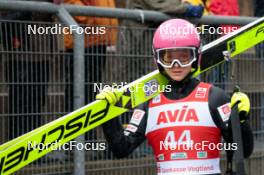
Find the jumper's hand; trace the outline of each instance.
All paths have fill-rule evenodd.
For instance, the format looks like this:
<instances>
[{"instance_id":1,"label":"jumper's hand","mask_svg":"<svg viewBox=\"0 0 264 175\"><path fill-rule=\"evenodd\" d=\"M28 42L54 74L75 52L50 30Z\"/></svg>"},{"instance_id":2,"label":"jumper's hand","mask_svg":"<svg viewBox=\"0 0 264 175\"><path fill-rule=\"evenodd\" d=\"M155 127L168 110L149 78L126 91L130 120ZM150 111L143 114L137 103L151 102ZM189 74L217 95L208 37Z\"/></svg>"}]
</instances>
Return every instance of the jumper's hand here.
<instances>
[{"instance_id":1,"label":"jumper's hand","mask_svg":"<svg viewBox=\"0 0 264 175\"><path fill-rule=\"evenodd\" d=\"M96 99L98 100L102 100L105 99L109 104L114 105L118 102L123 93L123 92L117 89L110 88L106 88L104 89L103 90L103 91L96 95Z\"/></svg>"},{"instance_id":2,"label":"jumper's hand","mask_svg":"<svg viewBox=\"0 0 264 175\"><path fill-rule=\"evenodd\" d=\"M246 119L247 119L248 115L250 111L250 101L248 97L245 93L240 92L236 92L232 95L231 100L231 109L237 102L238 104L238 110L241 122L242 121Z\"/></svg>"}]
</instances>

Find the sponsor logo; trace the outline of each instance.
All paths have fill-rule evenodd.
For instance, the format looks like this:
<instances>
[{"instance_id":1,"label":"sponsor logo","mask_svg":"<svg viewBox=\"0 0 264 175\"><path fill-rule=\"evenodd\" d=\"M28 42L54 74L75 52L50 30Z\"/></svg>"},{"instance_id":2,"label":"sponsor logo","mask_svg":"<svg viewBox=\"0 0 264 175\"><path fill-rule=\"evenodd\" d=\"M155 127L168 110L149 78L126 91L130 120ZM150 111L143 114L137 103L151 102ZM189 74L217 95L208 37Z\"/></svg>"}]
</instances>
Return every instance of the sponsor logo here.
<instances>
[{"instance_id":1,"label":"sponsor logo","mask_svg":"<svg viewBox=\"0 0 264 175\"><path fill-rule=\"evenodd\" d=\"M155 104L160 103L161 99L161 98L160 94L156 96L152 99L152 103Z\"/></svg>"},{"instance_id":2,"label":"sponsor logo","mask_svg":"<svg viewBox=\"0 0 264 175\"><path fill-rule=\"evenodd\" d=\"M255 37L259 36L257 35L261 33L264 34L264 26L261 26L261 27L257 29L255 36Z\"/></svg>"},{"instance_id":3,"label":"sponsor logo","mask_svg":"<svg viewBox=\"0 0 264 175\"><path fill-rule=\"evenodd\" d=\"M133 125L129 124L128 126L127 124L126 130L134 133L135 132L137 131L138 127L137 127Z\"/></svg>"},{"instance_id":4,"label":"sponsor logo","mask_svg":"<svg viewBox=\"0 0 264 175\"><path fill-rule=\"evenodd\" d=\"M205 98L207 90L207 88L198 87L198 88L195 95L196 98Z\"/></svg>"},{"instance_id":5,"label":"sponsor logo","mask_svg":"<svg viewBox=\"0 0 264 175\"><path fill-rule=\"evenodd\" d=\"M142 120L145 113L143 110L136 109L135 111L134 109L134 112L130 121L130 123L132 123L136 125L139 125L141 121Z\"/></svg>"},{"instance_id":6,"label":"sponsor logo","mask_svg":"<svg viewBox=\"0 0 264 175\"><path fill-rule=\"evenodd\" d=\"M158 157L159 162L160 161L164 161L165 160L164 155L165 154L159 154Z\"/></svg>"},{"instance_id":7,"label":"sponsor logo","mask_svg":"<svg viewBox=\"0 0 264 175\"><path fill-rule=\"evenodd\" d=\"M230 103L227 103L217 108L219 113L221 117L224 122L229 120L229 119L231 112Z\"/></svg>"},{"instance_id":8,"label":"sponsor logo","mask_svg":"<svg viewBox=\"0 0 264 175\"><path fill-rule=\"evenodd\" d=\"M185 152L181 152L177 153L171 153L171 160L180 159L186 159L187 157L187 153Z\"/></svg>"},{"instance_id":9,"label":"sponsor logo","mask_svg":"<svg viewBox=\"0 0 264 175\"><path fill-rule=\"evenodd\" d=\"M182 122L199 122L199 120L196 112L195 109L191 108L187 108L189 107L186 105L181 108L182 109L177 109L173 111L171 110L167 111L163 111L159 113L159 115L157 119L157 125L159 125L163 123Z\"/></svg>"},{"instance_id":10,"label":"sponsor logo","mask_svg":"<svg viewBox=\"0 0 264 175\"><path fill-rule=\"evenodd\" d=\"M148 97L152 95L157 92L159 88L158 83L156 79L153 79L149 81L144 84L144 88L145 96Z\"/></svg>"},{"instance_id":11,"label":"sponsor logo","mask_svg":"<svg viewBox=\"0 0 264 175\"><path fill-rule=\"evenodd\" d=\"M197 158L207 158L208 156L206 151L198 151L197 154Z\"/></svg>"}]
</instances>

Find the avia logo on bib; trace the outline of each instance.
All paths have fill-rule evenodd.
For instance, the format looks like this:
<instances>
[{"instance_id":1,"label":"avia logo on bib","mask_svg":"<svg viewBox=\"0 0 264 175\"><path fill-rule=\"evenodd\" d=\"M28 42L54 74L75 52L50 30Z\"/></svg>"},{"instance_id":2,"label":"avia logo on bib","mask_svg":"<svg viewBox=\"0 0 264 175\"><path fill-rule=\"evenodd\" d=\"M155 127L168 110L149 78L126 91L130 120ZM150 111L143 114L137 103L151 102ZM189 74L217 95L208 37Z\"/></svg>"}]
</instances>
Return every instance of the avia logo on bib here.
<instances>
[{"instance_id":1,"label":"avia logo on bib","mask_svg":"<svg viewBox=\"0 0 264 175\"><path fill-rule=\"evenodd\" d=\"M180 109L164 111L160 112L157 119L157 125L168 123L179 122L199 122L199 120L196 112L194 108L188 108L187 104Z\"/></svg>"}]
</instances>

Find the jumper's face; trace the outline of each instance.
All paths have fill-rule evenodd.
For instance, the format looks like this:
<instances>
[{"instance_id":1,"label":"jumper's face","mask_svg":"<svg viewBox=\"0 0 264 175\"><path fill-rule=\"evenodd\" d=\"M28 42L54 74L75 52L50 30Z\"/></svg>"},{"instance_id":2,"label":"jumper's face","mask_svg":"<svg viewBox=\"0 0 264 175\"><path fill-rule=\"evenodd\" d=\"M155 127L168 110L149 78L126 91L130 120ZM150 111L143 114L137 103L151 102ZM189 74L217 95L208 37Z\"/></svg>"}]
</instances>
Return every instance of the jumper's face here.
<instances>
[{"instance_id":1,"label":"jumper's face","mask_svg":"<svg viewBox=\"0 0 264 175\"><path fill-rule=\"evenodd\" d=\"M180 67L176 62L172 68L165 68L166 73L167 73L170 78L176 81L181 81L190 73L192 68L191 65L187 67Z\"/></svg>"}]
</instances>

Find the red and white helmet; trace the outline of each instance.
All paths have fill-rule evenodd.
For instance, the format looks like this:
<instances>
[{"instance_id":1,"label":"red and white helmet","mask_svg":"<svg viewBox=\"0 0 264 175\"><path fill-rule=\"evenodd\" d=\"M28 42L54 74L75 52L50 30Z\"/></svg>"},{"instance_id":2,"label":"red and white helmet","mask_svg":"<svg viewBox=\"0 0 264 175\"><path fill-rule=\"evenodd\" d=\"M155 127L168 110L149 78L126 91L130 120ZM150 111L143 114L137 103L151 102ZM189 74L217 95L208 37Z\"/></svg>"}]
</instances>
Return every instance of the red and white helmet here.
<instances>
[{"instance_id":1,"label":"red and white helmet","mask_svg":"<svg viewBox=\"0 0 264 175\"><path fill-rule=\"evenodd\" d=\"M191 65L195 69L197 68L199 60L201 55L200 52L200 48L201 42L199 34L195 26L189 22L183 19L171 19L164 22L159 26L155 32L153 39L153 52L155 60L160 71L162 71L166 68L170 68L176 63L183 67ZM189 62L184 63L179 59L173 59L168 62L162 60L166 53L172 51L179 50L184 50L188 49L192 56Z\"/></svg>"}]
</instances>

